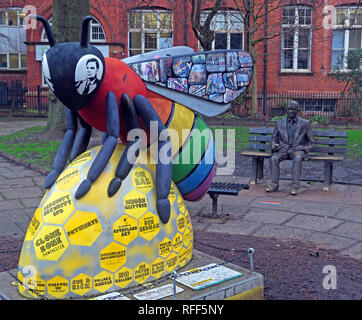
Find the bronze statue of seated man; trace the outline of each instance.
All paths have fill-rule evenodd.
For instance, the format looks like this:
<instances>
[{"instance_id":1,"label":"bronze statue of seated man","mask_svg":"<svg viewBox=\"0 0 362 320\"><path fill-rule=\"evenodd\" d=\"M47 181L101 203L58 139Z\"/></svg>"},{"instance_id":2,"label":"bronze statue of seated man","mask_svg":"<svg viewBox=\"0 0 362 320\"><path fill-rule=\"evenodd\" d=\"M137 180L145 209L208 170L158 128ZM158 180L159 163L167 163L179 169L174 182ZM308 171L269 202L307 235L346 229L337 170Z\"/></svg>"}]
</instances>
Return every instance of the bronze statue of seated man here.
<instances>
[{"instance_id":1,"label":"bronze statue of seated man","mask_svg":"<svg viewBox=\"0 0 362 320\"><path fill-rule=\"evenodd\" d=\"M301 171L302 169L302 161L309 159L308 154L314 147L315 143L310 124L310 122L298 116L299 106L298 102L292 101L287 104L287 117L278 121L273 133L271 143L272 156L271 159L271 184L267 186L266 191L271 192L277 191L279 189L280 167L280 162L288 159L293 160L292 169L292 178L291 195L297 195L299 188Z\"/></svg>"}]
</instances>

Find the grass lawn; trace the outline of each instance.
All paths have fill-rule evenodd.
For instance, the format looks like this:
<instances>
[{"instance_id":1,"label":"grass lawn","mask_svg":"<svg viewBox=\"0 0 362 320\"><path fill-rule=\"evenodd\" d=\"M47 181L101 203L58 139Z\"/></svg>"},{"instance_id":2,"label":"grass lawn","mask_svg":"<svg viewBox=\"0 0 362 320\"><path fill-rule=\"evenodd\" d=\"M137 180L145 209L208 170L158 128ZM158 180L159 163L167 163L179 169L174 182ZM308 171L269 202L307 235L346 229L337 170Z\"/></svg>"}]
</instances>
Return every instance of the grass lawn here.
<instances>
[{"instance_id":1,"label":"grass lawn","mask_svg":"<svg viewBox=\"0 0 362 320\"><path fill-rule=\"evenodd\" d=\"M34 164L45 169L50 170L57 151L60 145L60 141L53 141L45 139L42 134L46 126L35 126L7 136L0 136L0 150L4 151L21 159Z\"/></svg>"},{"instance_id":2,"label":"grass lawn","mask_svg":"<svg viewBox=\"0 0 362 320\"><path fill-rule=\"evenodd\" d=\"M7 136L0 136L0 150L1 150L38 166L47 170L50 170L55 157L55 155L60 145L60 141L53 141L45 139L42 134L46 126L35 126ZM248 133L249 127L237 126L233 127L212 127L211 130L213 131L214 137L217 129L221 130L223 137L223 149L227 151L227 130L235 130L235 152L238 153L247 148L248 144ZM362 130L347 130L348 134L347 157L356 160L362 161Z\"/></svg>"}]
</instances>

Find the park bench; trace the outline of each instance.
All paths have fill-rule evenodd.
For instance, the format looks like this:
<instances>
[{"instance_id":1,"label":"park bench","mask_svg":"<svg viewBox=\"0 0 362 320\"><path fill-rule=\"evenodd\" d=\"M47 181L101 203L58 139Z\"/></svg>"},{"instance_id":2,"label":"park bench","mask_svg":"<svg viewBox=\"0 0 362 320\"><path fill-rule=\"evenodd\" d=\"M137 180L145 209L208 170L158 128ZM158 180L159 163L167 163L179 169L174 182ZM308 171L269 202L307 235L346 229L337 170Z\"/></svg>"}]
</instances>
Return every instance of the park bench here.
<instances>
[{"instance_id":1,"label":"park bench","mask_svg":"<svg viewBox=\"0 0 362 320\"><path fill-rule=\"evenodd\" d=\"M347 137L347 131L337 131L333 128L328 130L312 130L316 142L313 150L309 153L311 161L324 161L324 183L323 190L329 190L330 185L333 183L333 166L334 162L343 161L343 157L346 153ZM271 149L270 142L274 128L258 127L258 128L249 128L249 139L248 150L242 151L241 155L248 157L252 157L252 175L250 180L250 184L256 184L258 179L263 179L264 159L269 159L271 156Z\"/></svg>"},{"instance_id":2,"label":"park bench","mask_svg":"<svg viewBox=\"0 0 362 320\"><path fill-rule=\"evenodd\" d=\"M222 182L212 182L209 188L208 193L210 197L212 200L212 216L215 217L217 216L218 206L218 199L219 195L232 195L236 196L238 195L240 190L245 189L249 189L249 185L247 184L230 183Z\"/></svg>"}]
</instances>

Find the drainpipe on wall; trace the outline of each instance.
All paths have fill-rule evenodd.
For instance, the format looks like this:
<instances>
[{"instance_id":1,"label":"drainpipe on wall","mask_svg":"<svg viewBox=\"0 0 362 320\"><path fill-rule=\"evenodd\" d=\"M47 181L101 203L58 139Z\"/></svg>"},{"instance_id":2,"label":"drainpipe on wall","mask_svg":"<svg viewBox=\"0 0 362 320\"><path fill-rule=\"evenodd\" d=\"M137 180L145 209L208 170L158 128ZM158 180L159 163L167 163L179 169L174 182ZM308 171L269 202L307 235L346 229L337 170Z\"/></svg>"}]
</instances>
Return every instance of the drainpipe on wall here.
<instances>
[{"instance_id":1,"label":"drainpipe on wall","mask_svg":"<svg viewBox=\"0 0 362 320\"><path fill-rule=\"evenodd\" d=\"M267 63L268 43L268 38L267 40L268 32L268 0L264 0L265 14L264 34L264 38L265 36L264 43L264 60L263 58L264 63L263 82L263 114L265 117L266 113L266 104L267 76Z\"/></svg>"}]
</instances>

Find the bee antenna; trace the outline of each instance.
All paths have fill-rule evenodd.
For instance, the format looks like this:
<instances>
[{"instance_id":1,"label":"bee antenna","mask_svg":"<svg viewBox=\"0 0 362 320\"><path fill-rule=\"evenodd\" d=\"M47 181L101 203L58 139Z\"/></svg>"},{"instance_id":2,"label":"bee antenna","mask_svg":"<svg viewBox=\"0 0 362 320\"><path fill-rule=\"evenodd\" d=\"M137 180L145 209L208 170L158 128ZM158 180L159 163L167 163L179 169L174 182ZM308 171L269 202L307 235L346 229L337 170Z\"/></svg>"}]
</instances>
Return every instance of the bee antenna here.
<instances>
[{"instance_id":1,"label":"bee antenna","mask_svg":"<svg viewBox=\"0 0 362 320\"><path fill-rule=\"evenodd\" d=\"M50 23L44 17L36 15L31 15L30 18L35 19L39 21L43 24L50 46L52 47L56 45L56 40L51 27Z\"/></svg>"},{"instance_id":2,"label":"bee antenna","mask_svg":"<svg viewBox=\"0 0 362 320\"><path fill-rule=\"evenodd\" d=\"M88 45L89 24L89 22L94 18L91 16L87 16L83 18L81 34L81 38L80 43L81 47L86 48Z\"/></svg>"}]
</instances>

